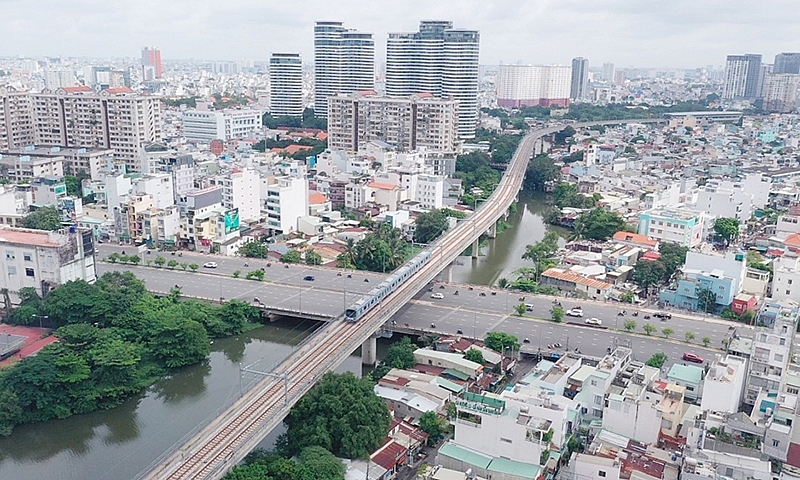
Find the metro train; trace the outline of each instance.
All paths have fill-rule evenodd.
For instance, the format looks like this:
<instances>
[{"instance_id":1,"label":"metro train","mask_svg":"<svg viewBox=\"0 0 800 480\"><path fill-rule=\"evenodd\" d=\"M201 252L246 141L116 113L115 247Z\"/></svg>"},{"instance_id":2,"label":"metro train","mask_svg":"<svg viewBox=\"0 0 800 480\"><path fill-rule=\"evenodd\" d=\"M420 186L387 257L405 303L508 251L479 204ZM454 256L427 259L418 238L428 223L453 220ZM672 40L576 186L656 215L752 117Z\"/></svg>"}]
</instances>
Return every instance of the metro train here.
<instances>
[{"instance_id":1,"label":"metro train","mask_svg":"<svg viewBox=\"0 0 800 480\"><path fill-rule=\"evenodd\" d=\"M347 321L356 322L373 308L380 304L384 298L400 286L413 274L428 262L432 256L430 251L423 251L407 262L386 279L363 296L355 303L345 310L345 318Z\"/></svg>"}]
</instances>

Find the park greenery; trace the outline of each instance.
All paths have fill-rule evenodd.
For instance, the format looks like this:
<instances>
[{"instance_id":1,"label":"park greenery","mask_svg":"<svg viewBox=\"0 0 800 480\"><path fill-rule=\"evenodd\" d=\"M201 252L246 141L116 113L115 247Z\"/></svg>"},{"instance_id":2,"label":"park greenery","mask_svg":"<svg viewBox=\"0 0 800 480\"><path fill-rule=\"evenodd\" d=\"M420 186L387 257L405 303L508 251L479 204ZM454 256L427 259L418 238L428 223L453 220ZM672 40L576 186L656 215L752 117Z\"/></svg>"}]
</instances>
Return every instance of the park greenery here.
<instances>
[{"instance_id":1,"label":"park greenery","mask_svg":"<svg viewBox=\"0 0 800 480\"><path fill-rule=\"evenodd\" d=\"M535 157L528 163L525 176L523 180L523 186L526 190L533 191L544 191L546 185L558 178L560 172L558 167L548 155L543 154Z\"/></svg>"},{"instance_id":2,"label":"park greenery","mask_svg":"<svg viewBox=\"0 0 800 480\"><path fill-rule=\"evenodd\" d=\"M462 186L465 192L471 193L474 188L479 188L483 193L482 198L488 197L494 190L500 181L501 173L497 170L491 167L491 158L487 153L479 151L475 151L465 154L459 155L456 160L455 177L462 180Z\"/></svg>"},{"instance_id":3,"label":"park greenery","mask_svg":"<svg viewBox=\"0 0 800 480\"><path fill-rule=\"evenodd\" d=\"M520 345L516 336L501 332L488 332L484 340L484 345L488 348L500 352L508 349L509 350L518 349Z\"/></svg>"},{"instance_id":4,"label":"park greenery","mask_svg":"<svg viewBox=\"0 0 800 480\"><path fill-rule=\"evenodd\" d=\"M476 130L476 135L474 142L489 142L489 152L492 163L508 163L512 158L523 136L521 135L504 135L492 130L482 129ZM523 130L527 128L523 123L520 129Z\"/></svg>"},{"instance_id":5,"label":"park greenery","mask_svg":"<svg viewBox=\"0 0 800 480\"><path fill-rule=\"evenodd\" d=\"M255 144L253 148L258 151L262 152L276 148L285 148L293 144L307 146L312 148L300 150L293 154L282 153L282 155L293 159L304 160L308 157L318 155L327 149L327 142L313 138L302 138L296 141L292 138L275 140L269 139L263 140Z\"/></svg>"},{"instance_id":6,"label":"park greenery","mask_svg":"<svg viewBox=\"0 0 800 480\"><path fill-rule=\"evenodd\" d=\"M313 109L309 108L305 108L301 117L287 116L273 117L268 111L262 117L262 124L266 127L272 129L276 129L280 127L318 129L319 130L327 130L327 120L323 118L317 118Z\"/></svg>"},{"instance_id":7,"label":"park greenery","mask_svg":"<svg viewBox=\"0 0 800 480\"><path fill-rule=\"evenodd\" d=\"M21 226L25 228L41 230L56 231L62 228L62 225L59 216L58 210L53 206L47 206L36 209L22 218Z\"/></svg>"},{"instance_id":8,"label":"park greenery","mask_svg":"<svg viewBox=\"0 0 800 480\"><path fill-rule=\"evenodd\" d=\"M435 209L420 214L416 217L415 222L414 242L426 244L431 242L438 238L448 227L451 218L462 219L467 215L461 211L445 208L440 209Z\"/></svg>"},{"instance_id":9,"label":"park greenery","mask_svg":"<svg viewBox=\"0 0 800 480\"><path fill-rule=\"evenodd\" d=\"M54 419L116 406L175 369L203 361L209 353L209 339L234 335L245 331L249 322L258 321L259 312L244 302L232 300L219 306L196 300L182 300L178 289L159 299L146 291L144 283L129 272L114 271L105 274L93 284L82 281L67 282L40 298L33 289L23 289L20 306L9 316L8 322L23 325L36 324L44 318L60 341L44 348L36 356L26 357L3 371L0 377L0 433L8 436L16 425Z\"/></svg>"},{"instance_id":10,"label":"park greenery","mask_svg":"<svg viewBox=\"0 0 800 480\"><path fill-rule=\"evenodd\" d=\"M571 207L569 208L587 209L594 208L597 202L602 198L602 194L596 193L591 196L578 193L577 188L574 184L563 182L556 184L553 193L553 203L560 208Z\"/></svg>"},{"instance_id":11,"label":"park greenery","mask_svg":"<svg viewBox=\"0 0 800 480\"><path fill-rule=\"evenodd\" d=\"M664 113L708 110L709 104L719 99L718 95L712 94L700 101L679 102L670 106L639 104L635 105L622 103L617 104L595 105L588 103L572 103L560 118L581 122L649 118L661 117ZM539 120L549 120L554 111L563 112L563 107L551 107L533 106L531 107L524 107L509 114L506 110L498 109L484 109L484 112L492 116L500 118L504 125L518 125L520 120L527 118Z\"/></svg>"},{"instance_id":12,"label":"park greenery","mask_svg":"<svg viewBox=\"0 0 800 480\"><path fill-rule=\"evenodd\" d=\"M556 254L558 250L558 234L553 231L548 231L542 240L533 244L526 245L526 249L522 256L522 259L531 261L534 265L534 281L538 282L542 273L548 269L557 265Z\"/></svg>"},{"instance_id":13,"label":"park greenery","mask_svg":"<svg viewBox=\"0 0 800 480\"><path fill-rule=\"evenodd\" d=\"M222 480L344 480L345 465L330 452L321 447L313 446L304 449L296 457L290 458L261 450L256 450L247 455L243 463L234 467Z\"/></svg>"},{"instance_id":14,"label":"park greenery","mask_svg":"<svg viewBox=\"0 0 800 480\"><path fill-rule=\"evenodd\" d=\"M367 458L383 441L388 431L390 423L390 415L382 399L375 394L371 380L366 378L359 379L349 372L339 375L328 371L315 386L296 403L284 420L287 431L279 437L277 443L278 451L286 456L299 455L305 448L314 446L321 447L339 457L352 458Z\"/></svg>"}]
</instances>

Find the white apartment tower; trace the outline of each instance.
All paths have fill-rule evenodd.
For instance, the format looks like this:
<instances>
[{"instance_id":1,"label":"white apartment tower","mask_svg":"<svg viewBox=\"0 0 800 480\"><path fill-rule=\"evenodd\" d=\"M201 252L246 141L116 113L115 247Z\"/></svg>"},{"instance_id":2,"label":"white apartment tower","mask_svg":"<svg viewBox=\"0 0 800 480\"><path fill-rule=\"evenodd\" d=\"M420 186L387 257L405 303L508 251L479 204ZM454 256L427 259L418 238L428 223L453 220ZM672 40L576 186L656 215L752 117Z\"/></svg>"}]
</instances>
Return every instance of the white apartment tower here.
<instances>
[{"instance_id":1,"label":"white apartment tower","mask_svg":"<svg viewBox=\"0 0 800 480\"><path fill-rule=\"evenodd\" d=\"M227 210L238 209L239 216L243 221L256 222L261 218L260 179L257 171L246 169L242 170L237 168L226 174L218 176L212 180L212 184L219 185L222 187L222 204Z\"/></svg>"},{"instance_id":2,"label":"white apartment tower","mask_svg":"<svg viewBox=\"0 0 800 480\"><path fill-rule=\"evenodd\" d=\"M585 97L587 93L588 77L588 59L581 57L575 57L572 61L570 96L571 100L579 100Z\"/></svg>"},{"instance_id":3,"label":"white apartment tower","mask_svg":"<svg viewBox=\"0 0 800 480\"><path fill-rule=\"evenodd\" d=\"M773 73L765 75L763 91L763 108L765 111L781 113L789 113L794 110L798 95L798 85L800 85L800 75L787 73Z\"/></svg>"},{"instance_id":4,"label":"white apartment tower","mask_svg":"<svg viewBox=\"0 0 800 480\"><path fill-rule=\"evenodd\" d=\"M31 96L26 92L17 92L12 87L0 87L0 150L7 150L26 147L34 144L33 110L31 102Z\"/></svg>"},{"instance_id":5,"label":"white apartment tower","mask_svg":"<svg viewBox=\"0 0 800 480\"><path fill-rule=\"evenodd\" d=\"M745 55L728 55L726 59L725 74L723 85L723 99L735 99L739 98L754 99L759 96L759 79L761 75L761 54L747 54Z\"/></svg>"},{"instance_id":6,"label":"white apartment tower","mask_svg":"<svg viewBox=\"0 0 800 480\"><path fill-rule=\"evenodd\" d=\"M374 40L371 33L364 33L346 29L342 22L330 21L317 21L314 30L315 94L314 110L317 117L327 117L327 99L336 94L344 94L374 89Z\"/></svg>"},{"instance_id":7,"label":"white apartment tower","mask_svg":"<svg viewBox=\"0 0 800 480\"><path fill-rule=\"evenodd\" d=\"M269 69L270 87L270 113L273 117L288 116L301 117L303 112L303 89L302 66L300 54L296 53L273 53L270 59Z\"/></svg>"},{"instance_id":8,"label":"white apartment tower","mask_svg":"<svg viewBox=\"0 0 800 480\"><path fill-rule=\"evenodd\" d=\"M537 106L549 107L554 105L565 107L569 105L571 78L571 68L567 66L554 65L550 66L532 65L505 65L500 67L496 79L496 91L498 106L505 108L518 108L526 106Z\"/></svg>"},{"instance_id":9,"label":"white apartment tower","mask_svg":"<svg viewBox=\"0 0 800 480\"><path fill-rule=\"evenodd\" d=\"M430 93L436 97L456 99L459 103L458 122L458 133L460 138L474 138L478 115L478 104L477 100L479 53L479 33L474 30L453 29L450 21L422 21L418 32L389 34L387 45L386 80L386 94L390 97L405 97L419 93Z\"/></svg>"}]
</instances>

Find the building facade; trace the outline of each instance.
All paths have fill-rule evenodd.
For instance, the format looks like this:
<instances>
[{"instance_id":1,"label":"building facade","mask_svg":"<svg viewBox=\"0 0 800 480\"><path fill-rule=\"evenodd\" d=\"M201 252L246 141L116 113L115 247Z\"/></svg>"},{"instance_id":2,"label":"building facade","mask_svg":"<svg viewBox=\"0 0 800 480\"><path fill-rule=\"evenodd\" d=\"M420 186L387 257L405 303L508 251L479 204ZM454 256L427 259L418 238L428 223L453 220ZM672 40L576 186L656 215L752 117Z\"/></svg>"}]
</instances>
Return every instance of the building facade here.
<instances>
[{"instance_id":1,"label":"building facade","mask_svg":"<svg viewBox=\"0 0 800 480\"><path fill-rule=\"evenodd\" d=\"M800 74L800 53L780 53L775 56L773 68L773 73L778 74Z\"/></svg>"},{"instance_id":2,"label":"building facade","mask_svg":"<svg viewBox=\"0 0 800 480\"><path fill-rule=\"evenodd\" d=\"M498 106L505 108L519 108L525 106L538 106L549 107L553 105L564 107L569 105L571 74L571 68L567 66L554 65L550 66L530 65L505 65L500 67L495 83Z\"/></svg>"},{"instance_id":3,"label":"building facade","mask_svg":"<svg viewBox=\"0 0 800 480\"><path fill-rule=\"evenodd\" d=\"M183 113L183 124L184 136L188 142L209 142L216 139L226 141L246 137L251 133L259 130L262 126L262 113L256 110L242 110L227 109L220 111L188 110Z\"/></svg>"},{"instance_id":4,"label":"building facade","mask_svg":"<svg viewBox=\"0 0 800 480\"><path fill-rule=\"evenodd\" d=\"M798 87L800 84L800 74L794 73L773 73L765 76L763 90L763 104L762 108L766 111L780 113L791 113L795 108L798 97Z\"/></svg>"},{"instance_id":5,"label":"building facade","mask_svg":"<svg viewBox=\"0 0 800 480\"><path fill-rule=\"evenodd\" d=\"M156 48L144 47L142 50L142 77L143 81L148 81L163 78L163 70L160 50Z\"/></svg>"},{"instance_id":6,"label":"building facade","mask_svg":"<svg viewBox=\"0 0 800 480\"><path fill-rule=\"evenodd\" d=\"M389 34L387 45L386 78L386 94L390 97L408 97L414 94L429 93L438 98L450 98L458 101L458 134L460 138L474 138L478 117L478 108L479 32L472 30L453 29L451 21L422 21L418 33L395 33Z\"/></svg>"},{"instance_id":7,"label":"building facade","mask_svg":"<svg viewBox=\"0 0 800 480\"><path fill-rule=\"evenodd\" d=\"M299 117L303 115L303 89L302 66L300 54L296 53L273 53L270 58L269 68L270 88L270 114L274 117L288 116Z\"/></svg>"},{"instance_id":8,"label":"building facade","mask_svg":"<svg viewBox=\"0 0 800 480\"><path fill-rule=\"evenodd\" d=\"M571 78L570 97L573 100L579 100L584 98L588 92L587 93L588 77L588 59L581 57L577 57L572 60Z\"/></svg>"},{"instance_id":9,"label":"building facade","mask_svg":"<svg viewBox=\"0 0 800 480\"><path fill-rule=\"evenodd\" d=\"M743 55L728 55L726 60L722 99L754 99L759 96L760 92L759 88L760 86L759 82L761 74L761 62L762 56L759 54L747 54Z\"/></svg>"},{"instance_id":10,"label":"building facade","mask_svg":"<svg viewBox=\"0 0 800 480\"><path fill-rule=\"evenodd\" d=\"M314 30L314 63L315 73L314 104L315 116L320 117L327 117L327 99L336 94L345 94L374 88L374 41L371 33L364 33L346 29L342 22L328 21L317 21Z\"/></svg>"},{"instance_id":11,"label":"building facade","mask_svg":"<svg viewBox=\"0 0 800 480\"><path fill-rule=\"evenodd\" d=\"M662 210L653 209L640 213L638 233L663 242L672 242L689 248L693 248L701 243L703 239L704 222L701 213L692 211Z\"/></svg>"}]
</instances>

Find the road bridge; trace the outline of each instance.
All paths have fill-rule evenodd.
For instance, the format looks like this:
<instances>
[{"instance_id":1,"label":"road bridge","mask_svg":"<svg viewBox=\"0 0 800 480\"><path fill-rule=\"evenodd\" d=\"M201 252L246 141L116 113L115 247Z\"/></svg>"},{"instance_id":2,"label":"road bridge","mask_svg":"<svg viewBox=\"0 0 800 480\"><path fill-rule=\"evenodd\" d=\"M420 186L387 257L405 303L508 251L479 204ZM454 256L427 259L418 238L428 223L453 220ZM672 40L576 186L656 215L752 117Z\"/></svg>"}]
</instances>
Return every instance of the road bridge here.
<instances>
[{"instance_id":1,"label":"road bridge","mask_svg":"<svg viewBox=\"0 0 800 480\"><path fill-rule=\"evenodd\" d=\"M353 351L370 338L404 305L437 276L440 270L452 262L498 220L516 198L536 143L544 136L558 131L563 127L549 127L532 132L523 138L498 186L489 198L469 217L447 232L428 248L432 258L382 301L379 307L369 311L357 322L335 321L329 323L305 341L266 378L251 389L221 415L185 443L158 460L158 464L140 477L154 480L177 479L219 479L235 465L267 435L269 431L280 423L294 403L313 386L317 379L340 363ZM628 123L631 121L609 121L574 125L583 126L602 124ZM646 120L652 122L663 120Z\"/></svg>"}]
</instances>

